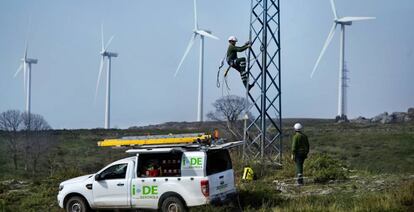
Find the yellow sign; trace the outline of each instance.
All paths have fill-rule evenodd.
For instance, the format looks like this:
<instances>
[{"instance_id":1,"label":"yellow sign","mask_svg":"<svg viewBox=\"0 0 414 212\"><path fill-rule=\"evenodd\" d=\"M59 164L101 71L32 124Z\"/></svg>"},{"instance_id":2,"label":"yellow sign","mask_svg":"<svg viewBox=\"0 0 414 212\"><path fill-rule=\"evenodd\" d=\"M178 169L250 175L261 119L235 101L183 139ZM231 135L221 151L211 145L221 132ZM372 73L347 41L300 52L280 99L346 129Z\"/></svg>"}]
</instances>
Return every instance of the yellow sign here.
<instances>
[{"instance_id":1,"label":"yellow sign","mask_svg":"<svg viewBox=\"0 0 414 212\"><path fill-rule=\"evenodd\" d=\"M245 167L244 170L242 179L245 180L246 180L250 181L254 179L254 173L253 169L249 167Z\"/></svg>"}]
</instances>

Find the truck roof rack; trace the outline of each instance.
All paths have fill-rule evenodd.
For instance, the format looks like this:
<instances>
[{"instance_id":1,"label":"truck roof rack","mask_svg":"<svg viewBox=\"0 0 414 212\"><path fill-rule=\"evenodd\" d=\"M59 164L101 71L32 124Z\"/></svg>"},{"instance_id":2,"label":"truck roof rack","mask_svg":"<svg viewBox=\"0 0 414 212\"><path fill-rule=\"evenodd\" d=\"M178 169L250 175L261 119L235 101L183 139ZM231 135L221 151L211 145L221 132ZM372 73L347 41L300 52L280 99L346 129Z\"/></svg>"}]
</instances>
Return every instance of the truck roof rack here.
<instances>
[{"instance_id":1,"label":"truck roof rack","mask_svg":"<svg viewBox=\"0 0 414 212\"><path fill-rule=\"evenodd\" d=\"M181 146L185 146L193 144L207 143L212 137L203 133L192 133L190 134L174 134L164 135L142 136L133 136L123 137L119 139L107 139L98 142L98 146L105 147L130 147L147 148L151 147L152 148L163 147L167 147L175 146L173 147Z\"/></svg>"},{"instance_id":2,"label":"truck roof rack","mask_svg":"<svg viewBox=\"0 0 414 212\"><path fill-rule=\"evenodd\" d=\"M234 141L236 142L232 142L217 144L210 145L204 144L197 144L165 145L146 145L136 146L139 148L130 149L125 152L127 153L138 154L159 153L163 153L177 151L181 152L184 151L190 151L205 150L205 151L209 150L228 149L240 146L245 142L243 141Z\"/></svg>"}]
</instances>

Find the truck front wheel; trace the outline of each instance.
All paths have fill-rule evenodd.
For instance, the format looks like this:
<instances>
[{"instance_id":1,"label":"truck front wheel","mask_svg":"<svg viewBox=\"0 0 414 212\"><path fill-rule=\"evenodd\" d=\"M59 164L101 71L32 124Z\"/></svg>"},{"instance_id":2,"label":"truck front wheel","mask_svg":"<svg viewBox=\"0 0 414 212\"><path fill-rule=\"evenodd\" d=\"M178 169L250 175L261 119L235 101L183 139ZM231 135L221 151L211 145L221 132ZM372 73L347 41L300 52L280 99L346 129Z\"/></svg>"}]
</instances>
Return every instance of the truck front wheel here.
<instances>
[{"instance_id":1,"label":"truck front wheel","mask_svg":"<svg viewBox=\"0 0 414 212\"><path fill-rule=\"evenodd\" d=\"M162 203L162 204L161 208L162 212L186 212L187 210L187 209L182 201L178 198L174 196L169 196L171 197L167 197Z\"/></svg>"},{"instance_id":2,"label":"truck front wheel","mask_svg":"<svg viewBox=\"0 0 414 212\"><path fill-rule=\"evenodd\" d=\"M78 196L73 196L67 201L65 209L66 209L66 212L89 212L90 210L89 206L83 198Z\"/></svg>"}]
</instances>

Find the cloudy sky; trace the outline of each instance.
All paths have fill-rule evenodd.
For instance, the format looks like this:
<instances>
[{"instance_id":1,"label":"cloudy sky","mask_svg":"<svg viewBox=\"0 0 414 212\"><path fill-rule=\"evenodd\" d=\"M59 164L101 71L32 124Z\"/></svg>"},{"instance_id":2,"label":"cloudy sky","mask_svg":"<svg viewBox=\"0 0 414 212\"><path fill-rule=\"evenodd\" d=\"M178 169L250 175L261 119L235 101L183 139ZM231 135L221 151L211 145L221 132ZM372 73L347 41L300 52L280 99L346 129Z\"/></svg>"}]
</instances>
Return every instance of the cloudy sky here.
<instances>
[{"instance_id":1,"label":"cloudy sky","mask_svg":"<svg viewBox=\"0 0 414 212\"><path fill-rule=\"evenodd\" d=\"M173 76L191 35L193 27L193 5L191 0L161 0L157 1L131 0L47 0L2 0L0 6L0 112L10 109L25 110L23 75L12 78L23 56L26 37L29 43L29 57L39 58L39 63L32 67L32 112L42 114L54 128L89 128L104 127L104 82L100 87L96 102L94 98L100 60L100 25L104 23L105 39L115 34L110 50L119 53L119 57L112 60L112 127L124 128L134 125L142 125L173 121L195 121L197 113L198 45L194 45L177 78ZM414 2L410 0L336 0L339 16L377 16L376 20L356 23L347 29L346 60L350 70L349 105L349 117L365 116L370 117L385 111L405 111L414 105L414 32L412 20L414 20ZM337 96L339 45L339 35L334 38L312 80L310 74L332 24L333 17L328 0L281 0L282 74L282 99L283 117L300 117L333 118L337 112ZM215 85L217 66L227 47L227 37L234 34L243 42L248 39L250 0L198 0L199 26L210 30L222 40L205 39L205 114L212 109L211 103L224 94ZM230 94L243 95L243 87L237 72L232 71L229 78Z\"/></svg>"}]
</instances>

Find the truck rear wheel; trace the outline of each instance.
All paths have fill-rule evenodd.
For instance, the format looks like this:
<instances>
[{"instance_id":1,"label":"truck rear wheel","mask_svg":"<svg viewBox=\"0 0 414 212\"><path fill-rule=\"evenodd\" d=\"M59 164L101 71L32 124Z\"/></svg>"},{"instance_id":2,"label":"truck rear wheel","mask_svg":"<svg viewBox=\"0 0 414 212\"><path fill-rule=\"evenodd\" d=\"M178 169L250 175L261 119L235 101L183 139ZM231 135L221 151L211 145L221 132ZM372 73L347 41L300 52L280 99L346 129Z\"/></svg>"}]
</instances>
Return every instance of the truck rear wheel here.
<instances>
[{"instance_id":1,"label":"truck rear wheel","mask_svg":"<svg viewBox=\"0 0 414 212\"><path fill-rule=\"evenodd\" d=\"M67 212L87 212L91 211L87 202L81 197L77 196L72 196L67 202L65 207L66 211Z\"/></svg>"},{"instance_id":2,"label":"truck rear wheel","mask_svg":"<svg viewBox=\"0 0 414 212\"><path fill-rule=\"evenodd\" d=\"M162 204L161 208L162 212L186 212L187 210L187 209L182 200L177 197L173 196L169 196L171 197L167 197L162 203Z\"/></svg>"}]
</instances>

